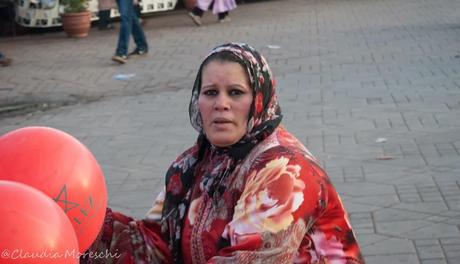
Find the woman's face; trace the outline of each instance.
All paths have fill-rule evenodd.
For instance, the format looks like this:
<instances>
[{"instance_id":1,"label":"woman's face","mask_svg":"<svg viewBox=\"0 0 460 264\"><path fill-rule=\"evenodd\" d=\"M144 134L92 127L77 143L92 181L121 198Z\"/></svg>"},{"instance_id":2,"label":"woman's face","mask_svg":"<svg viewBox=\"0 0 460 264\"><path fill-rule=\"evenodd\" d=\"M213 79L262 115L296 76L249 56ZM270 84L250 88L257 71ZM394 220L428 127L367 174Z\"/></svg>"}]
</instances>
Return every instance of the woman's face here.
<instances>
[{"instance_id":1,"label":"woman's face","mask_svg":"<svg viewBox=\"0 0 460 264\"><path fill-rule=\"evenodd\" d=\"M210 61L204 68L202 72L202 82L201 89L198 100L199 110L202 119L203 127L206 136L210 143L219 147L224 147L232 145L240 140L246 134L249 113L253 97L247 74L242 66L238 63L232 62Z\"/></svg>"}]
</instances>

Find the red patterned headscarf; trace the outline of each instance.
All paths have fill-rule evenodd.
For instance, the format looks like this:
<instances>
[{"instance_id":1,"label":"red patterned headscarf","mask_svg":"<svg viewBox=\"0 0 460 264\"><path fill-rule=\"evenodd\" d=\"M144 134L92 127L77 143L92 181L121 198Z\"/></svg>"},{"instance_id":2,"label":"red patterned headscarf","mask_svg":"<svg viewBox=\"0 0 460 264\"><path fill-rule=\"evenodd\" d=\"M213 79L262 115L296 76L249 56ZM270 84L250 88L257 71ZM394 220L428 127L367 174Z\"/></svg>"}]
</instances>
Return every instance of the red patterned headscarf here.
<instances>
[{"instance_id":1,"label":"red patterned headscarf","mask_svg":"<svg viewBox=\"0 0 460 264\"><path fill-rule=\"evenodd\" d=\"M166 175L166 193L162 216L162 232L169 244L175 263L182 263L181 250L181 237L183 221L190 203L191 191L194 184L199 184L206 193L211 197L219 196L226 188L220 184L225 178L233 172L235 168L246 156L252 148L273 132L280 123L282 118L275 91L275 82L272 77L272 73L264 57L247 44L235 43L229 43L214 48L204 61L215 53L228 52L235 56L239 63L244 66L249 78L250 85L253 90L253 100L248 118L247 131L241 140L233 145L225 148L219 148L211 145L204 134L201 117L199 112L198 99L200 92L203 63L200 67L193 88L189 109L189 113L192 126L200 133L196 144L177 158L170 167ZM195 166L200 163L203 168L209 167L201 182L196 183Z\"/></svg>"}]
</instances>

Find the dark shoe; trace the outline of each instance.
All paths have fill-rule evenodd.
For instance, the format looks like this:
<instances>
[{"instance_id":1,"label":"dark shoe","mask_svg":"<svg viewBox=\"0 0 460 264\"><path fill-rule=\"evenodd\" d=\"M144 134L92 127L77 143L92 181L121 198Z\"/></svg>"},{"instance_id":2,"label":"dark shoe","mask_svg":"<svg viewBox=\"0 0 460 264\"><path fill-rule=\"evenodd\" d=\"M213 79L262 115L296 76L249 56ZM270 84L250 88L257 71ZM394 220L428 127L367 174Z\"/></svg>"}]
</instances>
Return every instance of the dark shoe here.
<instances>
[{"instance_id":1,"label":"dark shoe","mask_svg":"<svg viewBox=\"0 0 460 264\"><path fill-rule=\"evenodd\" d=\"M201 17L192 13L193 12L188 12L189 17L190 17L195 24L195 25L200 26L202 25L201 21Z\"/></svg>"},{"instance_id":2,"label":"dark shoe","mask_svg":"<svg viewBox=\"0 0 460 264\"><path fill-rule=\"evenodd\" d=\"M227 16L221 19L219 19L219 23L227 23L231 21L231 20L229 16Z\"/></svg>"},{"instance_id":3,"label":"dark shoe","mask_svg":"<svg viewBox=\"0 0 460 264\"><path fill-rule=\"evenodd\" d=\"M112 57L112 61L118 62L120 64L125 64L127 61L128 57L125 55L115 55Z\"/></svg>"},{"instance_id":4,"label":"dark shoe","mask_svg":"<svg viewBox=\"0 0 460 264\"><path fill-rule=\"evenodd\" d=\"M106 24L108 25L98 27L99 30L107 30L114 29L114 26L111 24Z\"/></svg>"},{"instance_id":5,"label":"dark shoe","mask_svg":"<svg viewBox=\"0 0 460 264\"><path fill-rule=\"evenodd\" d=\"M136 49L134 51L128 54L128 58L131 57L142 56L146 56L148 52L149 51L144 50L140 50Z\"/></svg>"},{"instance_id":6,"label":"dark shoe","mask_svg":"<svg viewBox=\"0 0 460 264\"><path fill-rule=\"evenodd\" d=\"M146 24L146 19L139 18L139 23L141 26L145 26Z\"/></svg>"},{"instance_id":7,"label":"dark shoe","mask_svg":"<svg viewBox=\"0 0 460 264\"><path fill-rule=\"evenodd\" d=\"M1 57L0 60L0 65L4 67L8 66L12 63L12 59L10 58L5 57Z\"/></svg>"}]
</instances>

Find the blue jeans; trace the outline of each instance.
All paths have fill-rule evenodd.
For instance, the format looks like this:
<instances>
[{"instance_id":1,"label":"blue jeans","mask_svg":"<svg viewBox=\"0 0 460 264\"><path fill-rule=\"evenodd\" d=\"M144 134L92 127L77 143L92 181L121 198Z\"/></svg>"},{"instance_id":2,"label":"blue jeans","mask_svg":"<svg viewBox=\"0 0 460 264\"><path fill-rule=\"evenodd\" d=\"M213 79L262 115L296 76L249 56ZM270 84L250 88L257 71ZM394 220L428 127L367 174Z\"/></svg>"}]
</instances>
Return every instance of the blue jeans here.
<instances>
[{"instance_id":1,"label":"blue jeans","mask_svg":"<svg viewBox=\"0 0 460 264\"><path fill-rule=\"evenodd\" d=\"M118 7L120 15L120 26L119 37L116 51L116 55L127 55L130 36L132 32L132 34L137 47L136 48L137 50L148 51L148 45L142 28L139 22L139 17L135 14L133 4L133 0L116 0Z\"/></svg>"}]
</instances>

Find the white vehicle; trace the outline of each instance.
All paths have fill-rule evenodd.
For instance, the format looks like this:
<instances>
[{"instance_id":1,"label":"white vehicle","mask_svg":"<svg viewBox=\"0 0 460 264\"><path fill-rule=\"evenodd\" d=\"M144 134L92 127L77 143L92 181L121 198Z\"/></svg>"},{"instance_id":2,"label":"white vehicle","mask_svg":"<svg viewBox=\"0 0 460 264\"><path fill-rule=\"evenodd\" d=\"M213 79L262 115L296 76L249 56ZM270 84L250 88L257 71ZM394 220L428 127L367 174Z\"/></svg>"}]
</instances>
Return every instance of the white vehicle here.
<instances>
[{"instance_id":1,"label":"white vehicle","mask_svg":"<svg viewBox=\"0 0 460 264\"><path fill-rule=\"evenodd\" d=\"M60 15L63 11L63 6L59 5L59 0L17 0L16 17L16 22L22 26L34 28L41 28L61 26L62 25ZM142 0L140 3L141 13L151 13L153 12L170 10L174 9L177 3L177 0ZM98 0L89 0L89 9L92 14L92 20L98 20ZM111 13L111 17L115 17L119 16L118 10L112 8Z\"/></svg>"}]
</instances>

